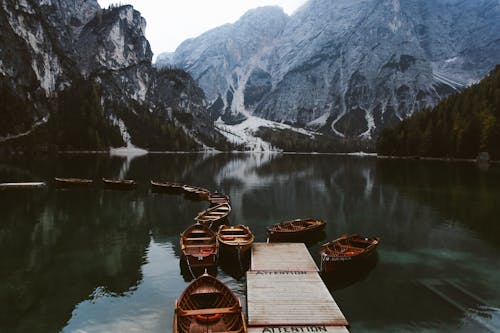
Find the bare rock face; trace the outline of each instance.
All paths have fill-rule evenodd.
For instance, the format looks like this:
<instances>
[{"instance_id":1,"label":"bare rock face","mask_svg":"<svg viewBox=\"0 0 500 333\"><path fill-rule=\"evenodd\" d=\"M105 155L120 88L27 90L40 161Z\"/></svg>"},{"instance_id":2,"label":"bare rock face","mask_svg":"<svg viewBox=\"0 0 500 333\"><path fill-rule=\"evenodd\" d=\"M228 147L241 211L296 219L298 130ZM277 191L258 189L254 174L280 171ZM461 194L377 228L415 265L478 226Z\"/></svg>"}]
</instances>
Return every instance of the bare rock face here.
<instances>
[{"instance_id":1,"label":"bare rock face","mask_svg":"<svg viewBox=\"0 0 500 333\"><path fill-rule=\"evenodd\" d=\"M57 100L62 96L69 100L67 91L79 89L77 85L82 84L90 89L96 102L92 106L97 115L90 117L95 128L89 128L90 136L106 137L107 128L120 128L125 144L133 143L147 148L172 149L167 141L176 136L184 137L172 148L183 149L182 144L201 147L207 138L215 138L215 134L205 105L203 92L185 71L154 68L151 63L152 53L145 35L146 21L132 6L112 6L107 9L101 9L96 0L1 0L0 15L0 92L14 102L17 107L7 107L1 111L5 126L0 126L0 140L27 134L35 127L50 121L51 114L58 114L58 119L66 119L60 112L69 113L73 110L57 110L63 103ZM100 146L108 144L98 140ZM153 143L147 136L155 138Z\"/></svg>"},{"instance_id":2,"label":"bare rock face","mask_svg":"<svg viewBox=\"0 0 500 333\"><path fill-rule=\"evenodd\" d=\"M222 26L181 44L173 55L173 63L189 72L205 91L213 117L233 122L237 115L253 115L267 119L315 129L341 137L374 138L383 127L396 123L423 108L435 105L437 101L479 80L490 71L498 61L500 50L500 3L495 0L461 1L457 0L334 0L311 0L289 17L277 8L261 8L249 12L234 24Z\"/></svg>"}]
</instances>

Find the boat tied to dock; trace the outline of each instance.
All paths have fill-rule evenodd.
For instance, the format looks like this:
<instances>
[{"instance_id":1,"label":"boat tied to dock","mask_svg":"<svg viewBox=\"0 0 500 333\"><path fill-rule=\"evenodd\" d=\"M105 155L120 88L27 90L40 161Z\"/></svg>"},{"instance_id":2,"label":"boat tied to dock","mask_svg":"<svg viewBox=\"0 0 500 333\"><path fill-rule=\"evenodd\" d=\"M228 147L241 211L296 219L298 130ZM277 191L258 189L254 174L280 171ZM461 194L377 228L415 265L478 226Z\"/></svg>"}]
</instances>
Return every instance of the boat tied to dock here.
<instances>
[{"instance_id":1,"label":"boat tied to dock","mask_svg":"<svg viewBox=\"0 0 500 333\"><path fill-rule=\"evenodd\" d=\"M376 249L381 239L377 237L368 238L358 234L354 234L349 236L345 235L330 242L323 245L320 250L321 264L321 270L324 272L329 272L337 270L341 267L348 264L351 265L356 263L360 263L366 260L370 257L375 254Z\"/></svg>"}]
</instances>

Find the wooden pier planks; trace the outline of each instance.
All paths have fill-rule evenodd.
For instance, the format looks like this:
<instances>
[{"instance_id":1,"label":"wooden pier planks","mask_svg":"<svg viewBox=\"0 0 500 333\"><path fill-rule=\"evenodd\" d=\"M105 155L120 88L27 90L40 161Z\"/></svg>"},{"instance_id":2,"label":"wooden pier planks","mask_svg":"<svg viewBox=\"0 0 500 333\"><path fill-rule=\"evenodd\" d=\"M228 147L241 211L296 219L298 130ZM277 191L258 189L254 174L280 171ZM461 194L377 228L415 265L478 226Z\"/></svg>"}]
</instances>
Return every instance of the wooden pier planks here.
<instances>
[{"instance_id":1,"label":"wooden pier planks","mask_svg":"<svg viewBox=\"0 0 500 333\"><path fill-rule=\"evenodd\" d=\"M318 272L318 268L306 247L304 243L254 243L252 250L251 270L272 271L305 271Z\"/></svg>"},{"instance_id":2,"label":"wooden pier planks","mask_svg":"<svg viewBox=\"0 0 500 333\"><path fill-rule=\"evenodd\" d=\"M284 272L258 271L247 272L247 294L249 326L288 325L313 325L344 326L349 325L330 293L317 272L288 271Z\"/></svg>"},{"instance_id":3,"label":"wooden pier planks","mask_svg":"<svg viewBox=\"0 0 500 333\"><path fill-rule=\"evenodd\" d=\"M319 275L317 266L303 243L254 243L252 251L252 260L251 271L247 271L247 308L249 333L284 333L307 332L346 333L348 323L332 296Z\"/></svg>"},{"instance_id":4,"label":"wooden pier planks","mask_svg":"<svg viewBox=\"0 0 500 333\"><path fill-rule=\"evenodd\" d=\"M254 327L248 327L247 333L349 333L346 327L342 326L333 326L311 325L305 326L284 326Z\"/></svg>"}]
</instances>

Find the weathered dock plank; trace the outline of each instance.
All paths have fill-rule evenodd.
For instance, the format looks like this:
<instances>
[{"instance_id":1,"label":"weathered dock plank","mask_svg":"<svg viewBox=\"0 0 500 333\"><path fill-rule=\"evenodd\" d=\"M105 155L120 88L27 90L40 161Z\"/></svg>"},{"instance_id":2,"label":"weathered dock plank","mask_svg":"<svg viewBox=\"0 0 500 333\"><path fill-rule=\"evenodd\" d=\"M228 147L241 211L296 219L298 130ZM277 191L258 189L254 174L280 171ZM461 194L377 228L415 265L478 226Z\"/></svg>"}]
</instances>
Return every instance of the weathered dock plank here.
<instances>
[{"instance_id":1,"label":"weathered dock plank","mask_svg":"<svg viewBox=\"0 0 500 333\"><path fill-rule=\"evenodd\" d=\"M252 248L251 263L251 271L306 271L317 272L318 268L306 247L304 243L254 243Z\"/></svg>"},{"instance_id":2,"label":"weathered dock plank","mask_svg":"<svg viewBox=\"0 0 500 333\"><path fill-rule=\"evenodd\" d=\"M347 321L317 272L289 271L285 272L259 271L248 271L247 276L247 300L248 326L287 326L291 325L330 326L348 326Z\"/></svg>"},{"instance_id":3,"label":"weathered dock plank","mask_svg":"<svg viewBox=\"0 0 500 333\"><path fill-rule=\"evenodd\" d=\"M275 326L253 327L248 327L248 333L349 333L346 327L342 326L333 326L311 325L305 326Z\"/></svg>"}]
</instances>

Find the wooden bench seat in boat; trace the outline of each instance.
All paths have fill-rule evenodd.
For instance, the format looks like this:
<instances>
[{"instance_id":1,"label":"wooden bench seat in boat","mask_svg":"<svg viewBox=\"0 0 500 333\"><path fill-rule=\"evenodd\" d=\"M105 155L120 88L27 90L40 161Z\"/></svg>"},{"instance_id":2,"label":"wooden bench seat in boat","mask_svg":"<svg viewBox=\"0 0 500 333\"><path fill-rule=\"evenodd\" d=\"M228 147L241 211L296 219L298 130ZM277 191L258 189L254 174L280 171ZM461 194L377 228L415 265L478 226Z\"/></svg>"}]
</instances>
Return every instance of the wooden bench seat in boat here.
<instances>
[{"instance_id":1,"label":"wooden bench seat in boat","mask_svg":"<svg viewBox=\"0 0 500 333\"><path fill-rule=\"evenodd\" d=\"M186 248L207 247L214 247L214 244L188 244L183 246Z\"/></svg>"},{"instance_id":2,"label":"wooden bench seat in boat","mask_svg":"<svg viewBox=\"0 0 500 333\"><path fill-rule=\"evenodd\" d=\"M183 241L204 241L211 240L214 238L212 237L188 237L183 239L185 240Z\"/></svg>"},{"instance_id":3,"label":"wooden bench seat in boat","mask_svg":"<svg viewBox=\"0 0 500 333\"><path fill-rule=\"evenodd\" d=\"M210 308L206 309L186 310L181 310L179 313L180 316L188 316L203 315L207 315L219 313L223 314L228 313L236 313L241 311L241 309L233 307L227 307L225 308Z\"/></svg>"}]
</instances>

